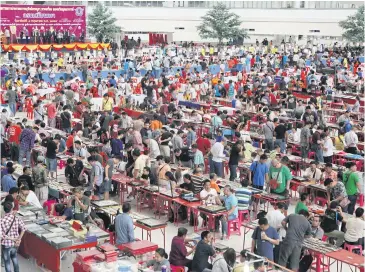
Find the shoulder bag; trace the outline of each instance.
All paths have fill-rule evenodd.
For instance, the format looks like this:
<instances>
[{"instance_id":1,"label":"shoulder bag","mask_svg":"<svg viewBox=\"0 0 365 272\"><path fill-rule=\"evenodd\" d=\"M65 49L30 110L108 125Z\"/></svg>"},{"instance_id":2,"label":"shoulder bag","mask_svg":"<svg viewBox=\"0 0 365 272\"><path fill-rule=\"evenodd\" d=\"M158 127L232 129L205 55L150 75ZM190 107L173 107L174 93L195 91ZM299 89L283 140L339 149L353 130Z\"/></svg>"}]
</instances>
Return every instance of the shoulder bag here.
<instances>
[{"instance_id":1,"label":"shoulder bag","mask_svg":"<svg viewBox=\"0 0 365 272\"><path fill-rule=\"evenodd\" d=\"M278 173L276 177L276 179L271 178L269 182L270 188L274 190L278 188L279 186L278 181L277 181L281 171L282 167L282 165L279 169Z\"/></svg>"}]
</instances>

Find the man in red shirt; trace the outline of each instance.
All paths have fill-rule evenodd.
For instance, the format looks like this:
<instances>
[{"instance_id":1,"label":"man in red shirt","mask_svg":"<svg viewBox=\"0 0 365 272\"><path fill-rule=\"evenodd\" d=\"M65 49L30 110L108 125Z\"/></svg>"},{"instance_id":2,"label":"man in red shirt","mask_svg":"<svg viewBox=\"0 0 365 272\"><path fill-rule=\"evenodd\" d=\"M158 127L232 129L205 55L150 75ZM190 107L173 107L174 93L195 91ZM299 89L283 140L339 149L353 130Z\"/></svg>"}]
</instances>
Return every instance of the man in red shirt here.
<instances>
[{"instance_id":1,"label":"man in red shirt","mask_svg":"<svg viewBox=\"0 0 365 272\"><path fill-rule=\"evenodd\" d=\"M55 101L52 101L52 102L46 105L45 106L47 110L48 119L47 122L48 126L54 128L56 127L56 116L57 110Z\"/></svg>"},{"instance_id":2,"label":"man in red shirt","mask_svg":"<svg viewBox=\"0 0 365 272\"><path fill-rule=\"evenodd\" d=\"M210 151L211 145L210 141L209 140L206 135L203 135L197 139L196 142L198 149L202 152L204 156Z\"/></svg>"},{"instance_id":3,"label":"man in red shirt","mask_svg":"<svg viewBox=\"0 0 365 272\"><path fill-rule=\"evenodd\" d=\"M10 157L12 161L17 161L19 156L19 151L20 137L22 130L20 124L21 123L16 123L12 121L11 122L8 133L8 140L11 145L10 153Z\"/></svg>"}]
</instances>

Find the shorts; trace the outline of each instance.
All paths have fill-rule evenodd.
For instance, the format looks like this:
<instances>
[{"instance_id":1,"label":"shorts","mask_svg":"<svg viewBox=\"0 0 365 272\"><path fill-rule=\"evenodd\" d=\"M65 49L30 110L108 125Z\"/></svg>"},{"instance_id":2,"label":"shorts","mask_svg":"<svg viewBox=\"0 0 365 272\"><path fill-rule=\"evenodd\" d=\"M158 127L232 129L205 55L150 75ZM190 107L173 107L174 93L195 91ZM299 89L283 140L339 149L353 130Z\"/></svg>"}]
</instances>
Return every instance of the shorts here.
<instances>
[{"instance_id":1,"label":"shorts","mask_svg":"<svg viewBox=\"0 0 365 272\"><path fill-rule=\"evenodd\" d=\"M104 180L103 184L102 185L104 188L104 192L108 192L111 191L111 180Z\"/></svg>"},{"instance_id":2,"label":"shorts","mask_svg":"<svg viewBox=\"0 0 365 272\"><path fill-rule=\"evenodd\" d=\"M46 158L46 162L47 170L51 172L56 172L57 166L57 159L52 159Z\"/></svg>"}]
</instances>

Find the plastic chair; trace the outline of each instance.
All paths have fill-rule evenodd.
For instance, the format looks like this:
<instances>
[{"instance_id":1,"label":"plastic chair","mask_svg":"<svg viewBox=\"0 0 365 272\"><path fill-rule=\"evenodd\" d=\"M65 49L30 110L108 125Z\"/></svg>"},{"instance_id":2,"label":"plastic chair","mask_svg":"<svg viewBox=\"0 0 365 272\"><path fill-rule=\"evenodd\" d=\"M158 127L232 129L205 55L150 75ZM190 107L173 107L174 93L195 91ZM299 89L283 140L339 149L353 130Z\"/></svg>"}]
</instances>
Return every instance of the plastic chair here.
<instances>
[{"instance_id":1,"label":"plastic chair","mask_svg":"<svg viewBox=\"0 0 365 272\"><path fill-rule=\"evenodd\" d=\"M315 196L314 203L323 207L327 204L327 199L326 199L322 197L316 197Z\"/></svg>"},{"instance_id":2,"label":"plastic chair","mask_svg":"<svg viewBox=\"0 0 365 272\"><path fill-rule=\"evenodd\" d=\"M239 234L237 235L241 236L241 222L239 216L238 218L231 220L230 219L227 223L227 236L229 240L230 235L233 234Z\"/></svg>"},{"instance_id":3,"label":"plastic chair","mask_svg":"<svg viewBox=\"0 0 365 272\"><path fill-rule=\"evenodd\" d=\"M361 161L356 161L357 172L358 171L363 172L364 170L364 163Z\"/></svg>"},{"instance_id":4,"label":"plastic chair","mask_svg":"<svg viewBox=\"0 0 365 272\"><path fill-rule=\"evenodd\" d=\"M346 162L346 159L343 159L341 158L337 160L337 164L341 166L344 166Z\"/></svg>"},{"instance_id":5,"label":"plastic chair","mask_svg":"<svg viewBox=\"0 0 365 272\"><path fill-rule=\"evenodd\" d=\"M185 268L181 266L175 266L170 264L171 272L185 272Z\"/></svg>"},{"instance_id":6,"label":"plastic chair","mask_svg":"<svg viewBox=\"0 0 365 272\"><path fill-rule=\"evenodd\" d=\"M344 249L346 250L354 253L357 254L361 255L362 251L362 246L360 245L352 245L345 243L344 245ZM359 250L359 253L357 253L353 252L355 250Z\"/></svg>"},{"instance_id":7,"label":"plastic chair","mask_svg":"<svg viewBox=\"0 0 365 272\"><path fill-rule=\"evenodd\" d=\"M364 206L364 194L359 194L358 199L357 197L357 202L361 208L362 207Z\"/></svg>"},{"instance_id":8,"label":"plastic chair","mask_svg":"<svg viewBox=\"0 0 365 272\"><path fill-rule=\"evenodd\" d=\"M330 268L329 259L326 260L328 260L328 264L326 264L322 262L323 258L323 255L321 254L316 253L314 254L313 255L313 260L312 265L310 270L313 270L317 272L321 272L330 271Z\"/></svg>"},{"instance_id":9,"label":"plastic chair","mask_svg":"<svg viewBox=\"0 0 365 272\"><path fill-rule=\"evenodd\" d=\"M116 238L115 240L116 236L114 232L109 232L109 237L110 241L108 242L112 245L116 245L115 244Z\"/></svg>"},{"instance_id":10,"label":"plastic chair","mask_svg":"<svg viewBox=\"0 0 365 272\"><path fill-rule=\"evenodd\" d=\"M247 210L239 210L238 213L238 217L241 222L242 223L246 221L246 216L245 218L246 215L248 219L247 221L250 221L250 212L247 208Z\"/></svg>"},{"instance_id":11,"label":"plastic chair","mask_svg":"<svg viewBox=\"0 0 365 272\"><path fill-rule=\"evenodd\" d=\"M315 154L317 154L313 151L309 151L311 152L308 152L308 157L309 159L313 159L314 161L315 157Z\"/></svg>"}]
</instances>

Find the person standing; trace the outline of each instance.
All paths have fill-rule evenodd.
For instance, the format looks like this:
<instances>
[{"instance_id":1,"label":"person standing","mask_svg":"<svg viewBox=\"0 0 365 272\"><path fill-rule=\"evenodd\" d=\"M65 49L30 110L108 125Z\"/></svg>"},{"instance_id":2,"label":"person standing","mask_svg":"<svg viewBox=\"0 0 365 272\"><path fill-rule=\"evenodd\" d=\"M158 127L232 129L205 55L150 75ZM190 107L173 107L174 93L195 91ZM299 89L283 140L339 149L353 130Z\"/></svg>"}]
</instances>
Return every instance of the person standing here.
<instances>
[{"instance_id":1,"label":"person standing","mask_svg":"<svg viewBox=\"0 0 365 272\"><path fill-rule=\"evenodd\" d=\"M32 171L30 167L27 166L23 168L23 175L19 176L18 180L17 181L17 187L20 188L25 185L29 187L30 189L30 190L34 191L35 190L34 187L32 180L31 173Z\"/></svg>"},{"instance_id":2,"label":"person standing","mask_svg":"<svg viewBox=\"0 0 365 272\"><path fill-rule=\"evenodd\" d=\"M8 103L10 110L12 114L12 116L15 116L17 107L17 94L15 90L15 87L9 87L8 91L6 92L5 96L8 101Z\"/></svg>"},{"instance_id":3,"label":"person standing","mask_svg":"<svg viewBox=\"0 0 365 272\"><path fill-rule=\"evenodd\" d=\"M95 192L99 197L99 199L104 192L104 191L101 185L102 185L103 181L103 175L104 171L102 166L100 162L97 160L96 156L92 156L88 157L87 161L91 164L92 168L90 177L90 181L89 190L93 190L93 188Z\"/></svg>"},{"instance_id":4,"label":"person standing","mask_svg":"<svg viewBox=\"0 0 365 272\"><path fill-rule=\"evenodd\" d=\"M263 126L263 132L265 139L265 149L267 149L270 151L272 151L274 148L274 139L273 141L275 127L273 121L272 123L269 119Z\"/></svg>"},{"instance_id":5,"label":"person standing","mask_svg":"<svg viewBox=\"0 0 365 272\"><path fill-rule=\"evenodd\" d=\"M36 128L26 127L22 132L20 136L20 143L19 158L18 162L21 166L23 163L24 154L26 157L26 165L30 167L30 163L31 151L34 146L34 142L36 137L36 133L35 132Z\"/></svg>"},{"instance_id":6,"label":"person standing","mask_svg":"<svg viewBox=\"0 0 365 272\"><path fill-rule=\"evenodd\" d=\"M278 233L275 228L269 225L267 218L263 218L265 217L259 219L258 224L259 226L255 228L255 229L252 236L252 243L251 250L255 253L257 249L257 254L266 258L272 261L274 260L274 245L279 245L279 237Z\"/></svg>"},{"instance_id":7,"label":"person standing","mask_svg":"<svg viewBox=\"0 0 365 272\"><path fill-rule=\"evenodd\" d=\"M280 247L279 260L278 264L286 268L288 260L290 264L290 269L296 271L299 267L300 258L301 254L302 246L305 236L311 236L311 226L308 220L309 214L306 210L302 210L297 214L291 214L282 221L282 225L286 230L286 235Z\"/></svg>"},{"instance_id":8,"label":"person standing","mask_svg":"<svg viewBox=\"0 0 365 272\"><path fill-rule=\"evenodd\" d=\"M201 234L201 239L198 243L196 247L195 252L192 263L192 271L202 271L207 268L208 269L212 269L212 265L208 261L209 257L215 257L216 253L212 245L213 241L213 236L211 232L207 231L203 231Z\"/></svg>"},{"instance_id":9,"label":"person standing","mask_svg":"<svg viewBox=\"0 0 365 272\"><path fill-rule=\"evenodd\" d=\"M123 213L116 216L115 221L116 243L116 245L119 245L128 243L133 242L135 241L133 220L129 214L131 210L131 206L130 203L124 203L122 207L122 209Z\"/></svg>"},{"instance_id":10,"label":"person standing","mask_svg":"<svg viewBox=\"0 0 365 272\"><path fill-rule=\"evenodd\" d=\"M9 167L8 170L7 174L2 177L1 182L1 188L3 192L9 192L10 189L14 187L17 187L17 183L15 177L14 179L13 174L15 170L13 167Z\"/></svg>"},{"instance_id":11,"label":"person standing","mask_svg":"<svg viewBox=\"0 0 365 272\"><path fill-rule=\"evenodd\" d=\"M37 157L37 162L36 166L32 169L32 177L34 184L35 189L35 193L41 205L48 199L48 185L47 178L48 174L46 169L43 164L44 164L45 159L42 155Z\"/></svg>"},{"instance_id":12,"label":"person standing","mask_svg":"<svg viewBox=\"0 0 365 272\"><path fill-rule=\"evenodd\" d=\"M20 246L21 240L25 232L25 226L22 220L12 212L13 210L13 203L9 202L5 202L3 207L5 214L1 221L1 229L2 237L1 241L2 251L2 258L4 262L6 272L12 272L11 265L11 261L13 264L14 272L20 272L19 265L17 258L17 248Z\"/></svg>"},{"instance_id":13,"label":"person standing","mask_svg":"<svg viewBox=\"0 0 365 272\"><path fill-rule=\"evenodd\" d=\"M63 107L63 111L60 115L61 119L61 124L62 130L66 132L67 133L71 133L71 121L72 117L69 111L69 106L67 105Z\"/></svg>"},{"instance_id":14,"label":"person standing","mask_svg":"<svg viewBox=\"0 0 365 272\"><path fill-rule=\"evenodd\" d=\"M165 156L163 157L169 157L170 159L170 149L169 142L170 142L172 138L172 134L167 130L168 129L164 127L162 128L163 132L159 139L161 155Z\"/></svg>"},{"instance_id":15,"label":"person standing","mask_svg":"<svg viewBox=\"0 0 365 272\"><path fill-rule=\"evenodd\" d=\"M358 195L361 189L361 185L359 181L359 177L357 171L356 173L357 167L355 162L349 162L348 165L348 171L346 171L343 175L343 182L345 185L346 191L350 202L348 206L347 212L352 215L355 209L355 207Z\"/></svg>"},{"instance_id":16,"label":"person standing","mask_svg":"<svg viewBox=\"0 0 365 272\"><path fill-rule=\"evenodd\" d=\"M240 140L238 140L232 147L229 158L229 162L228 163L230 172L230 176L229 180L232 181L234 181L237 177L237 170L238 164L240 160L244 155L244 151L243 142Z\"/></svg>"},{"instance_id":17,"label":"person standing","mask_svg":"<svg viewBox=\"0 0 365 272\"><path fill-rule=\"evenodd\" d=\"M268 172L269 174L269 169L266 162L268 158L266 154L262 154L259 161L254 161L251 165L249 170L248 179L249 177L249 182L253 187L258 189L263 190L264 185L266 180L267 183L269 179ZM252 180L253 178L253 182L252 184Z\"/></svg>"},{"instance_id":18,"label":"person standing","mask_svg":"<svg viewBox=\"0 0 365 272\"><path fill-rule=\"evenodd\" d=\"M283 164L283 158L280 163L279 161L275 159L272 161L272 165L269 170L270 185L273 193L280 194L285 196L289 194L290 182L292 178L292 175L290 170L287 166ZM276 182L276 186L272 186L274 183L271 182L271 180L275 180Z\"/></svg>"},{"instance_id":19,"label":"person standing","mask_svg":"<svg viewBox=\"0 0 365 272\"><path fill-rule=\"evenodd\" d=\"M58 151L59 141L59 140L55 138L56 139L49 139L47 143L46 160L47 169L50 175L50 179L56 179L57 165L57 160L56 155Z\"/></svg>"},{"instance_id":20,"label":"person standing","mask_svg":"<svg viewBox=\"0 0 365 272\"><path fill-rule=\"evenodd\" d=\"M201 168L203 172L205 170L205 166L203 153L199 150L197 144L193 144L191 147L192 149L193 157L193 161L194 169Z\"/></svg>"},{"instance_id":21,"label":"person standing","mask_svg":"<svg viewBox=\"0 0 365 272\"><path fill-rule=\"evenodd\" d=\"M224 153L224 147L226 143L226 140L224 139L221 140L223 141L214 143L214 144L211 149L210 152L212 156L212 168L210 169L210 173L214 173L218 175L219 177L223 177L223 159L227 158L226 157Z\"/></svg>"},{"instance_id":22,"label":"person standing","mask_svg":"<svg viewBox=\"0 0 365 272\"><path fill-rule=\"evenodd\" d=\"M332 163L332 158L334 153L333 152L334 149L333 142L330 136L329 135L325 135L323 141L324 141L323 146L323 157L324 163Z\"/></svg>"},{"instance_id":23,"label":"person standing","mask_svg":"<svg viewBox=\"0 0 365 272\"><path fill-rule=\"evenodd\" d=\"M310 149L310 136L311 138L310 128L312 124L309 122L308 121L302 129L301 128L300 138L301 156L303 159L308 158L308 154Z\"/></svg>"},{"instance_id":24,"label":"person standing","mask_svg":"<svg viewBox=\"0 0 365 272\"><path fill-rule=\"evenodd\" d=\"M280 146L280 152L284 154L286 151L286 144L288 136L287 130L283 120L281 120L279 124L275 127L274 134L276 139L275 140L274 144Z\"/></svg>"},{"instance_id":25,"label":"person standing","mask_svg":"<svg viewBox=\"0 0 365 272\"><path fill-rule=\"evenodd\" d=\"M45 106L47 110L47 117L48 115L47 123L49 127L54 128L56 127L56 116L57 112L56 103L57 102L53 101L52 102L46 105Z\"/></svg>"}]
</instances>

